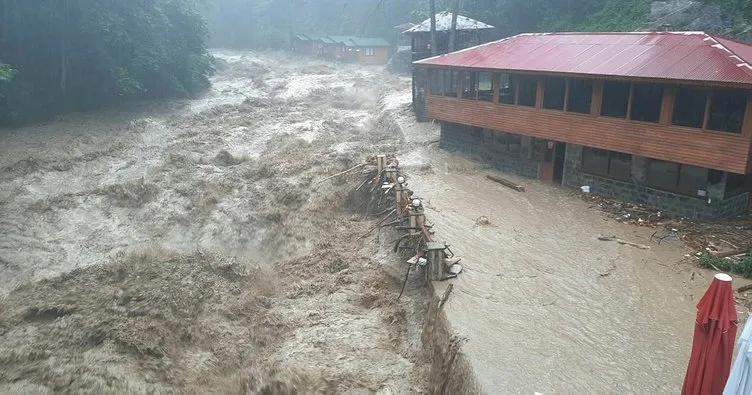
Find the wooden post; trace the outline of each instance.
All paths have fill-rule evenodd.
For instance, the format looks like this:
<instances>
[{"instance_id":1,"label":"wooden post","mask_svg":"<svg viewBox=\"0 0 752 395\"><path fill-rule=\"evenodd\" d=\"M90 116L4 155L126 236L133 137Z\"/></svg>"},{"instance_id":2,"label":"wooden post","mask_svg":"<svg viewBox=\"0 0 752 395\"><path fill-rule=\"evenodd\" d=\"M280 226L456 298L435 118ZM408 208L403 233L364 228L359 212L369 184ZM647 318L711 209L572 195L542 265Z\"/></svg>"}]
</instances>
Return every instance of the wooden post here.
<instances>
[{"instance_id":1,"label":"wooden post","mask_svg":"<svg viewBox=\"0 0 752 395\"><path fill-rule=\"evenodd\" d=\"M445 256L446 243L442 242L429 242L427 245L427 262L428 268L427 272L429 281L440 281L444 279L445 275L445 262L446 254Z\"/></svg>"},{"instance_id":2,"label":"wooden post","mask_svg":"<svg viewBox=\"0 0 752 395\"><path fill-rule=\"evenodd\" d=\"M383 170L386 168L386 155L378 155L377 158L377 174L381 175Z\"/></svg>"}]
</instances>

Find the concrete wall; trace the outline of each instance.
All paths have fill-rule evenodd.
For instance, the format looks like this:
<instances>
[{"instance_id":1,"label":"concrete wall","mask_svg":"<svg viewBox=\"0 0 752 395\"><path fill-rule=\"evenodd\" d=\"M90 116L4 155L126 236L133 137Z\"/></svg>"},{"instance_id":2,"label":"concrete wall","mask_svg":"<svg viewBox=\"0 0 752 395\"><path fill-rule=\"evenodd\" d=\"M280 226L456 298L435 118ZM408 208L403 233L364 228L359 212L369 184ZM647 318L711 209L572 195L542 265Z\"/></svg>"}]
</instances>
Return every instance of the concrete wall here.
<instances>
[{"instance_id":1,"label":"concrete wall","mask_svg":"<svg viewBox=\"0 0 752 395\"><path fill-rule=\"evenodd\" d=\"M503 172L515 174L531 178L538 178L539 162L527 159L530 149L530 137L523 136L520 156L504 154L498 151L492 131L485 129L479 129L462 125L447 123L442 123L441 131L440 148L453 152L461 152L472 159L488 163Z\"/></svg>"},{"instance_id":2,"label":"concrete wall","mask_svg":"<svg viewBox=\"0 0 752 395\"><path fill-rule=\"evenodd\" d=\"M617 198L635 204L642 204L648 207L692 219L710 220L730 217L741 214L746 211L749 200L749 192L724 200L725 176L720 183L707 186L708 195L705 199L677 194L644 186L647 169L647 158L633 155L632 164L632 182L620 181L586 173L580 171L582 152L582 146L573 144L567 144L564 177L564 185L579 189L582 185L589 185L592 193L603 196Z\"/></svg>"}]
</instances>

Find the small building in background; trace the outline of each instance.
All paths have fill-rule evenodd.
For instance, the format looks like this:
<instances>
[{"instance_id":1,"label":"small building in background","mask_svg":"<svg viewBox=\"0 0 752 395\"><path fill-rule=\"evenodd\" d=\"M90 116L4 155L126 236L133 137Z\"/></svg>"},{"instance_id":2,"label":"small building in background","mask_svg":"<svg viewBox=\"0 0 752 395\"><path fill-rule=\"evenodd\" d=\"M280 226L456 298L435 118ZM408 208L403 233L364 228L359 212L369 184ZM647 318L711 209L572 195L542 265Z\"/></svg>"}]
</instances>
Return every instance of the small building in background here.
<instances>
[{"instance_id":1,"label":"small building in background","mask_svg":"<svg viewBox=\"0 0 752 395\"><path fill-rule=\"evenodd\" d=\"M321 36L309 34L299 34L293 38L293 51L301 54L314 56L320 53L322 48L322 44L319 40Z\"/></svg>"},{"instance_id":2,"label":"small building in background","mask_svg":"<svg viewBox=\"0 0 752 395\"><path fill-rule=\"evenodd\" d=\"M462 151L496 166L500 170L585 190L694 219L714 219L734 216L749 210L752 187L752 45L702 32L644 32L636 33L547 33L523 34L468 49L418 61L413 66L428 76L421 88L426 90L425 115L441 122L441 148Z\"/></svg>"},{"instance_id":3,"label":"small building in background","mask_svg":"<svg viewBox=\"0 0 752 395\"><path fill-rule=\"evenodd\" d=\"M487 42L494 38L494 26L457 14L456 33L454 51L464 49ZM432 56L430 27L432 22L429 17L423 22L404 31L403 34L410 38L410 42L413 62ZM442 12L435 15L436 23L436 53L440 55L449 52L450 33L452 22L452 12ZM424 86L426 76L413 70L413 108L419 121L428 120L424 117L425 97L425 92L421 91L419 87Z\"/></svg>"},{"instance_id":4,"label":"small building in background","mask_svg":"<svg viewBox=\"0 0 752 395\"><path fill-rule=\"evenodd\" d=\"M356 37L343 42L347 55L345 59L347 61L355 62L362 65L384 65L388 62L391 45L386 39L376 38L366 38Z\"/></svg>"},{"instance_id":5,"label":"small building in background","mask_svg":"<svg viewBox=\"0 0 752 395\"><path fill-rule=\"evenodd\" d=\"M317 55L330 60L363 64L364 65L382 65L387 63L389 56L391 45L387 40L380 38L374 38L351 36L330 35L328 36L320 36L315 41L315 45L303 46L307 48L315 48L315 52L306 54Z\"/></svg>"}]
</instances>

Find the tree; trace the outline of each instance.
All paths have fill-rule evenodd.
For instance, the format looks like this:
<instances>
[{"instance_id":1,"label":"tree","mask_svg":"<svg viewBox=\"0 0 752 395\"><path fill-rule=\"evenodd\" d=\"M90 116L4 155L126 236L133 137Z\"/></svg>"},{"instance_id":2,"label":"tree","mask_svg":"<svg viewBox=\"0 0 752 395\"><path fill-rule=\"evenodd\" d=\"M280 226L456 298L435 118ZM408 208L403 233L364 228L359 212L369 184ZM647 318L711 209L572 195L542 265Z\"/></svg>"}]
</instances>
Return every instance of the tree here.
<instances>
[{"instance_id":1,"label":"tree","mask_svg":"<svg viewBox=\"0 0 752 395\"><path fill-rule=\"evenodd\" d=\"M208 85L208 76L212 69L211 60L206 49L207 27L198 10L198 0L136 0L130 1L62 0L6 1L1 9L3 25L0 31L0 57L17 71L13 79L3 85L0 100L0 123L14 123L43 118L63 111L91 109L132 99L195 95ZM8 73L0 67L0 80Z\"/></svg>"},{"instance_id":2,"label":"tree","mask_svg":"<svg viewBox=\"0 0 752 395\"><path fill-rule=\"evenodd\" d=\"M436 9L435 0L429 0L430 24L430 32L431 48L431 52L432 56L437 56L437 48L436 25Z\"/></svg>"},{"instance_id":3,"label":"tree","mask_svg":"<svg viewBox=\"0 0 752 395\"><path fill-rule=\"evenodd\" d=\"M449 45L449 51L452 52L455 50L455 46L457 30L457 20L459 9L460 0L453 0L451 9L452 17L450 30Z\"/></svg>"}]
</instances>

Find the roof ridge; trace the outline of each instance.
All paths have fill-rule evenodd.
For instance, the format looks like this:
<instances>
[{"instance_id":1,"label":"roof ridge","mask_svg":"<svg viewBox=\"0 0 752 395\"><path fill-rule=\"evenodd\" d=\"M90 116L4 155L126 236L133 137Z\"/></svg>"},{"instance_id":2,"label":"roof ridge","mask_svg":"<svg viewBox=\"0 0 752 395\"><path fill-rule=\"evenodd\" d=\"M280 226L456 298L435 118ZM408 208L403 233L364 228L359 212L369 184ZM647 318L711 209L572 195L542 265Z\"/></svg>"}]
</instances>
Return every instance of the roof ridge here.
<instances>
[{"instance_id":1,"label":"roof ridge","mask_svg":"<svg viewBox=\"0 0 752 395\"><path fill-rule=\"evenodd\" d=\"M729 56L724 56L725 59L733 64L747 74L752 76L752 59L746 59L738 54L737 52L730 48L718 39L728 40L737 44L746 46L752 49L752 45L744 43L719 35L715 35L711 33L706 33L706 37L703 41L711 40L715 43L711 47L724 50L730 54ZM734 60L738 60L738 63Z\"/></svg>"}]
</instances>

